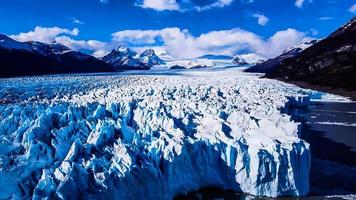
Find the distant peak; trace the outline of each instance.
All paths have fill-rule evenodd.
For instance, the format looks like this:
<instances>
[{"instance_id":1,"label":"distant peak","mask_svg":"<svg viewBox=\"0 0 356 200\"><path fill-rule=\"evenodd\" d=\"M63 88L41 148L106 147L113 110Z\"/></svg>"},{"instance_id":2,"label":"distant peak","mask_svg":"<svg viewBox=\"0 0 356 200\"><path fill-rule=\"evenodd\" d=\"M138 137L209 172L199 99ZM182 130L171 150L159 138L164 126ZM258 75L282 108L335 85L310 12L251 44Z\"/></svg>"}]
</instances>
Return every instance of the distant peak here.
<instances>
[{"instance_id":1,"label":"distant peak","mask_svg":"<svg viewBox=\"0 0 356 200\"><path fill-rule=\"evenodd\" d=\"M154 50L152 49L148 49L144 51L139 55L139 60L144 63L150 66L163 64L164 62L161 58L156 55Z\"/></svg>"}]
</instances>

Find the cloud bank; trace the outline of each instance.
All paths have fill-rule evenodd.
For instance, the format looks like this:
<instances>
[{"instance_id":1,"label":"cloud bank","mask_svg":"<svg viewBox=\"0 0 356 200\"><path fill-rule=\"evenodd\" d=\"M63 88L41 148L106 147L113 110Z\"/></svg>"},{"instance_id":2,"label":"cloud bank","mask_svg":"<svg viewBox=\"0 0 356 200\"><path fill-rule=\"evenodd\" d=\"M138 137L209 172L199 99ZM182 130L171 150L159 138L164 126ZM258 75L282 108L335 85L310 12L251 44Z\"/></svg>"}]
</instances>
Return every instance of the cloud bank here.
<instances>
[{"instance_id":1,"label":"cloud bank","mask_svg":"<svg viewBox=\"0 0 356 200\"><path fill-rule=\"evenodd\" d=\"M265 39L251 32L238 28L227 30L213 31L196 36L193 36L188 30L184 29L183 30L175 27L156 30L130 30L120 31L112 34L112 43L117 44L121 44L129 46L155 46L165 50L174 56L180 58L189 58L199 56L206 54L215 54L234 55L240 52L254 52L268 57L272 57L278 55L285 49L309 39L304 33L291 28L277 32L269 38Z\"/></svg>"},{"instance_id":2,"label":"cloud bank","mask_svg":"<svg viewBox=\"0 0 356 200\"><path fill-rule=\"evenodd\" d=\"M49 28L37 26L33 31L17 34L19 35L10 35L10 37L18 41L24 42L27 41L35 41L50 42L55 41L55 38L60 35L66 35L77 36L79 33L79 29L75 28L72 30L56 27Z\"/></svg>"},{"instance_id":3,"label":"cloud bank","mask_svg":"<svg viewBox=\"0 0 356 200\"><path fill-rule=\"evenodd\" d=\"M156 30L125 30L116 32L112 34L112 39L108 42L104 42L96 40L77 40L73 38L79 34L79 29L68 30L70 29L54 27L50 28L42 27L37 27L32 31L10 36L14 39L21 41L27 41L34 40L42 42L50 42L55 41L76 50L91 50L95 56L100 56L121 45L132 47L137 50L141 50L147 48L152 48L158 50L167 52L174 57L179 58L191 58L207 54L212 54L235 55L242 52L247 52L256 53L268 57L273 57L278 55L287 48L309 39L306 34L295 29L291 28L277 32L269 38L264 38L256 34L239 28L235 28L227 30L212 31L195 36L191 34L189 30L172 27Z\"/></svg>"}]
</instances>

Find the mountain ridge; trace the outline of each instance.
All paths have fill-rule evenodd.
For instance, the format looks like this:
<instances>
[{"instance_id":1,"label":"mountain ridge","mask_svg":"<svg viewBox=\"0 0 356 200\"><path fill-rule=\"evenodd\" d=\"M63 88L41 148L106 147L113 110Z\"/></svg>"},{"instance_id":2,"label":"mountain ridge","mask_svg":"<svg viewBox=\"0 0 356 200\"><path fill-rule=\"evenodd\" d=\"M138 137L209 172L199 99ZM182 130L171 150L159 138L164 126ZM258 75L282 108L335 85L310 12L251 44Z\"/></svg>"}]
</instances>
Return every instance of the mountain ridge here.
<instances>
[{"instance_id":1,"label":"mountain ridge","mask_svg":"<svg viewBox=\"0 0 356 200\"><path fill-rule=\"evenodd\" d=\"M318 40L309 40L311 41L306 41L298 44L283 51L280 55L273 58L269 59L264 62L258 63L254 66L245 70L247 72L248 72L269 73L276 69L278 65L282 63L287 59L293 57L297 55L314 44L318 42Z\"/></svg>"},{"instance_id":2,"label":"mountain ridge","mask_svg":"<svg viewBox=\"0 0 356 200\"><path fill-rule=\"evenodd\" d=\"M342 88L348 90L356 90L356 31L356 17L354 17L346 24L334 32L329 36L306 49L296 56L288 59L277 67L276 70L266 74L266 77L271 78L277 78L288 81L304 81L314 85L329 86L337 88Z\"/></svg>"},{"instance_id":3,"label":"mountain ridge","mask_svg":"<svg viewBox=\"0 0 356 200\"><path fill-rule=\"evenodd\" d=\"M107 72L112 72L111 66L110 66L94 57L71 49L58 43L25 42L19 42L5 35L0 35L0 64L1 68L0 77L26 76L37 75L54 74L77 73Z\"/></svg>"}]
</instances>

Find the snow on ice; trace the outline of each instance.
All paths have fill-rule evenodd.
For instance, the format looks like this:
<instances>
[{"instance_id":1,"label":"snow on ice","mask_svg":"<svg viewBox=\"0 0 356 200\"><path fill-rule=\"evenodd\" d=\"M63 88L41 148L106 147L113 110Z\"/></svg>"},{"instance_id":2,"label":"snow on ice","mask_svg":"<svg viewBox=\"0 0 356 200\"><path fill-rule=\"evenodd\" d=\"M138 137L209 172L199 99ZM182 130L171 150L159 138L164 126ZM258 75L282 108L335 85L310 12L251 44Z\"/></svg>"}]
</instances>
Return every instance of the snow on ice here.
<instances>
[{"instance_id":1,"label":"snow on ice","mask_svg":"<svg viewBox=\"0 0 356 200\"><path fill-rule=\"evenodd\" d=\"M306 195L309 190L309 179L310 157L309 144L298 138L299 124L292 121L290 117L282 112L291 105L304 105L317 93L273 80L261 79L255 74L246 74L240 71L228 69L211 71L173 71L149 74L143 72L120 74L70 75L4 79L0 81L0 197L17 199L30 198L36 199L47 198L71 199L75 198L158 199L171 199L176 195L196 190L205 186L215 186L225 189L231 189L255 195L276 196L290 195L295 196Z\"/></svg>"}]
</instances>

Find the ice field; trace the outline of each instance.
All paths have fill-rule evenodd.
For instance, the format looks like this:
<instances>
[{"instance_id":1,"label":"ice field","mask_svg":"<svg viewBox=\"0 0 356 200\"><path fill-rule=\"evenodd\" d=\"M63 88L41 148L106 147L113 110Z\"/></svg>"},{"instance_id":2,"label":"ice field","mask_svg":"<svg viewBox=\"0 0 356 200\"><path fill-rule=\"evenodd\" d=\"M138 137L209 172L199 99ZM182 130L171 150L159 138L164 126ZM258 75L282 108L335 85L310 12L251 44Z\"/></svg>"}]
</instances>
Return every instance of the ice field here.
<instances>
[{"instance_id":1,"label":"ice field","mask_svg":"<svg viewBox=\"0 0 356 200\"><path fill-rule=\"evenodd\" d=\"M0 198L69 199L75 198L96 199L114 198L119 199L171 199L176 195L196 190L205 186L214 186L224 189L230 189L254 195L272 196L305 196L309 190L310 150L309 144L298 138L300 124L292 121L285 111L292 106L307 106L311 99L347 100L339 97L301 88L274 80L261 79L259 74L247 74L236 68L231 69L186 71L178 70L147 72L134 72L117 74L65 75L0 79Z\"/></svg>"}]
</instances>

